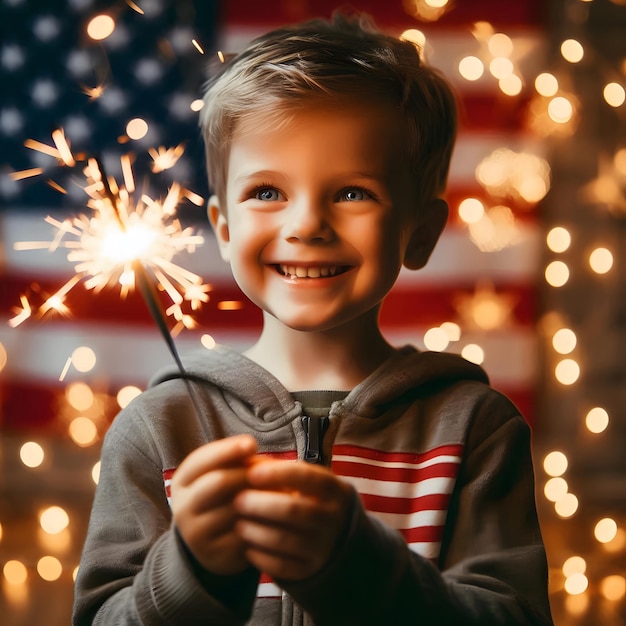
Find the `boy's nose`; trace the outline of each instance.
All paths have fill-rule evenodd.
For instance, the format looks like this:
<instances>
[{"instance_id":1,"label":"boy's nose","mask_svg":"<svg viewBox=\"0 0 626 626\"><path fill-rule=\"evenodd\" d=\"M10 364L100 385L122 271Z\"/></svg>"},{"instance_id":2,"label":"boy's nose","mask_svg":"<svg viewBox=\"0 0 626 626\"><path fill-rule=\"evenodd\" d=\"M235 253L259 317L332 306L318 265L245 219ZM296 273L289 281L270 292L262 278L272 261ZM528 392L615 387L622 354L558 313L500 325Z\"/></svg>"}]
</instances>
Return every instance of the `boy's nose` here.
<instances>
[{"instance_id":1,"label":"boy's nose","mask_svg":"<svg viewBox=\"0 0 626 626\"><path fill-rule=\"evenodd\" d=\"M325 243L334 240L335 234L329 222L327 212L322 203L309 200L302 200L292 205L286 215L283 231L285 238L292 241L313 242Z\"/></svg>"}]
</instances>

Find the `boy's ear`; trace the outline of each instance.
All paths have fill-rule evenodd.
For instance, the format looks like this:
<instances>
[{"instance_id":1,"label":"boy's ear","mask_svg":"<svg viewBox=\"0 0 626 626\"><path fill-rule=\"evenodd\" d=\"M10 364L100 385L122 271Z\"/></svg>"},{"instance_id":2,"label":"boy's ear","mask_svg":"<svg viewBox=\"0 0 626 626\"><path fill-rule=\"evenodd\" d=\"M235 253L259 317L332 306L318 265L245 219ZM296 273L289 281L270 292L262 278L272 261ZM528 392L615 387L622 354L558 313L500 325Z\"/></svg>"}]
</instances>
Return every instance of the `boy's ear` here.
<instances>
[{"instance_id":1,"label":"boy's ear","mask_svg":"<svg viewBox=\"0 0 626 626\"><path fill-rule=\"evenodd\" d=\"M216 236L221 257L226 262L230 262L230 252L229 248L230 240L228 223L225 214L220 209L219 200L215 194L209 198L207 210L209 220Z\"/></svg>"},{"instance_id":2,"label":"boy's ear","mask_svg":"<svg viewBox=\"0 0 626 626\"><path fill-rule=\"evenodd\" d=\"M448 205L444 200L437 198L420 208L420 218L417 222L410 237L407 247L404 260L404 266L412 270L420 269L425 266L446 224L448 216Z\"/></svg>"}]
</instances>

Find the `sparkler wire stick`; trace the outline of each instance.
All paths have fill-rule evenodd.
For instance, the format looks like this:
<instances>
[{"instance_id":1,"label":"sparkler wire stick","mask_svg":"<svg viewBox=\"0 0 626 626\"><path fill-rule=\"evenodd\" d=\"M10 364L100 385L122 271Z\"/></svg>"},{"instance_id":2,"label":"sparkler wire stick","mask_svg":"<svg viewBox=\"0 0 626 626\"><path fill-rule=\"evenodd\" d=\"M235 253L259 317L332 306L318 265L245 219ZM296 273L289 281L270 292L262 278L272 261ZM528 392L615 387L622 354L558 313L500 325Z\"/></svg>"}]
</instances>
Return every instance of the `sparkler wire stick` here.
<instances>
[{"instance_id":1,"label":"sparkler wire stick","mask_svg":"<svg viewBox=\"0 0 626 626\"><path fill-rule=\"evenodd\" d=\"M135 276L136 282L147 306L164 339L169 350L178 368L198 418L202 415L198 400L191 384L189 375L183 364L172 336L168 328L163 310L160 304L156 290L144 266L137 258L132 265ZM126 232L126 226L119 213L116 194L111 188L103 164L96 157L96 163L101 175L105 193L110 202L121 229Z\"/></svg>"},{"instance_id":2,"label":"sparkler wire stick","mask_svg":"<svg viewBox=\"0 0 626 626\"><path fill-rule=\"evenodd\" d=\"M140 261L136 260L133 265L133 269L138 287L151 314L160 331L173 358L178 368L189 395L198 418L202 415L197 397L191 384L189 375L183 364L172 336L165 321L165 316L159 302L157 294L153 284L150 280L146 270Z\"/></svg>"}]
</instances>

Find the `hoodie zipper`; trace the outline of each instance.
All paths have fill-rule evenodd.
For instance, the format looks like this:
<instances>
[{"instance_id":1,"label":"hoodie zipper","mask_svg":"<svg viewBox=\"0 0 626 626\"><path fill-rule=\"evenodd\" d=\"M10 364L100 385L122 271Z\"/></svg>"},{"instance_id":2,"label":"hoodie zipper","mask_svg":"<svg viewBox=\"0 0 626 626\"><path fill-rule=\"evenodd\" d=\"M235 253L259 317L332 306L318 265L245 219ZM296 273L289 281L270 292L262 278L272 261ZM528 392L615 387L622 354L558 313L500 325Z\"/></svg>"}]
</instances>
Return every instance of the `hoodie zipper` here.
<instances>
[{"instance_id":1,"label":"hoodie zipper","mask_svg":"<svg viewBox=\"0 0 626 626\"><path fill-rule=\"evenodd\" d=\"M323 438L328 426L329 418L325 416L302 416L302 422L304 427L305 437L305 443L304 460L309 463L316 464L323 464Z\"/></svg>"}]
</instances>

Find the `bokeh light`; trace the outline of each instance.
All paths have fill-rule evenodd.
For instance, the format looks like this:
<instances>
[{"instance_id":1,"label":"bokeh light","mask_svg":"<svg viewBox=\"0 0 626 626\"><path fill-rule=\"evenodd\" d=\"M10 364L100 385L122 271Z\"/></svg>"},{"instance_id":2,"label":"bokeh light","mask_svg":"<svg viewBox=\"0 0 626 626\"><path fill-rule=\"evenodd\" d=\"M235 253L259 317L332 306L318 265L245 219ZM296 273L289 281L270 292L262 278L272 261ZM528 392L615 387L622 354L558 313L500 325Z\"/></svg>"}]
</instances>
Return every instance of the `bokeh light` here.
<instances>
[{"instance_id":1,"label":"bokeh light","mask_svg":"<svg viewBox=\"0 0 626 626\"><path fill-rule=\"evenodd\" d=\"M554 261L549 263L545 271L545 279L548 284L553 287L562 287L569 281L569 268L565 262L561 261Z\"/></svg>"},{"instance_id":2,"label":"bokeh light","mask_svg":"<svg viewBox=\"0 0 626 626\"><path fill-rule=\"evenodd\" d=\"M499 87L502 92L506 95L511 96L515 96L520 94L523 87L523 83L520 77L515 74L509 74L499 79ZM545 189L538 198L541 199L545 194Z\"/></svg>"},{"instance_id":3,"label":"bokeh light","mask_svg":"<svg viewBox=\"0 0 626 626\"><path fill-rule=\"evenodd\" d=\"M459 341L461 337L461 327L457 323L451 322L445 322L440 325L441 330L445 332L448 337L450 341Z\"/></svg>"},{"instance_id":4,"label":"bokeh light","mask_svg":"<svg viewBox=\"0 0 626 626\"><path fill-rule=\"evenodd\" d=\"M546 482L544 488L544 495L548 501L555 502L567 494L568 490L568 485L565 479L561 477L553 477Z\"/></svg>"},{"instance_id":5,"label":"bokeh light","mask_svg":"<svg viewBox=\"0 0 626 626\"><path fill-rule=\"evenodd\" d=\"M496 57L491 60L489 66L489 70L492 75L496 78L501 79L512 74L514 70L513 64L509 58L505 57Z\"/></svg>"},{"instance_id":6,"label":"bokeh light","mask_svg":"<svg viewBox=\"0 0 626 626\"><path fill-rule=\"evenodd\" d=\"M616 108L622 106L626 100L626 92L623 86L618 83L613 82L606 85L603 90L603 96L606 102L611 106Z\"/></svg>"},{"instance_id":7,"label":"bokeh light","mask_svg":"<svg viewBox=\"0 0 626 626\"><path fill-rule=\"evenodd\" d=\"M600 584L600 590L602 594L607 600L616 602L623 599L626 595L626 579L621 575L610 575L603 578Z\"/></svg>"},{"instance_id":8,"label":"bokeh light","mask_svg":"<svg viewBox=\"0 0 626 626\"><path fill-rule=\"evenodd\" d=\"M571 63L577 63L581 61L584 56L584 49L581 43L574 39L567 39L562 43L560 48L563 58Z\"/></svg>"},{"instance_id":9,"label":"bokeh light","mask_svg":"<svg viewBox=\"0 0 626 626\"><path fill-rule=\"evenodd\" d=\"M564 124L570 121L573 117L574 109L570 100L563 96L556 96L549 101L548 108L548 114L551 120L559 124Z\"/></svg>"},{"instance_id":10,"label":"bokeh light","mask_svg":"<svg viewBox=\"0 0 626 626\"><path fill-rule=\"evenodd\" d=\"M113 32L115 28L115 22L110 15L102 14L92 18L87 25L87 33L89 37L96 41L100 41L109 37Z\"/></svg>"},{"instance_id":11,"label":"bokeh light","mask_svg":"<svg viewBox=\"0 0 626 626\"><path fill-rule=\"evenodd\" d=\"M572 385L577 381L580 375L580 365L573 359L563 359L556 364L555 371L555 377L560 384L567 385Z\"/></svg>"},{"instance_id":12,"label":"bokeh light","mask_svg":"<svg viewBox=\"0 0 626 626\"><path fill-rule=\"evenodd\" d=\"M565 227L553 227L548 233L546 237L546 242L549 249L556 253L561 253L566 251L571 246L571 234Z\"/></svg>"},{"instance_id":13,"label":"bokeh light","mask_svg":"<svg viewBox=\"0 0 626 626\"><path fill-rule=\"evenodd\" d=\"M597 522L594 528L594 536L599 543L608 543L614 539L617 533L618 527L615 520L607 517L602 519Z\"/></svg>"},{"instance_id":14,"label":"bokeh light","mask_svg":"<svg viewBox=\"0 0 626 626\"><path fill-rule=\"evenodd\" d=\"M461 354L465 359L480 366L484 362L485 354L483 348L476 344L468 344L462 348Z\"/></svg>"},{"instance_id":15,"label":"bokeh light","mask_svg":"<svg viewBox=\"0 0 626 626\"><path fill-rule=\"evenodd\" d=\"M573 330L566 328L561 328L555 332L552 338L552 344L555 351L564 355L573 352L577 344L577 337Z\"/></svg>"},{"instance_id":16,"label":"bokeh light","mask_svg":"<svg viewBox=\"0 0 626 626\"><path fill-rule=\"evenodd\" d=\"M544 457L543 466L546 473L551 476L555 477L563 475L567 469L568 465L568 460L566 456L563 452L555 450L549 453Z\"/></svg>"},{"instance_id":17,"label":"bokeh light","mask_svg":"<svg viewBox=\"0 0 626 626\"><path fill-rule=\"evenodd\" d=\"M90 348L85 346L80 347L75 349L71 356L73 366L77 370L84 373L93 369L96 363L96 356L94 351Z\"/></svg>"},{"instance_id":18,"label":"bokeh light","mask_svg":"<svg viewBox=\"0 0 626 626\"><path fill-rule=\"evenodd\" d=\"M101 467L101 462L99 461L94 464L94 465L92 469L91 474L92 479L95 484L98 484L100 475Z\"/></svg>"},{"instance_id":19,"label":"bokeh light","mask_svg":"<svg viewBox=\"0 0 626 626\"><path fill-rule=\"evenodd\" d=\"M439 327L429 329L424 335L424 342L425 346L428 350L440 352L446 349L449 344L450 339L445 331Z\"/></svg>"},{"instance_id":20,"label":"bokeh light","mask_svg":"<svg viewBox=\"0 0 626 626\"><path fill-rule=\"evenodd\" d=\"M72 407L78 411L86 411L93 405L94 399L94 395L92 389L85 382L74 382L67 386L65 393L67 401Z\"/></svg>"},{"instance_id":21,"label":"bokeh light","mask_svg":"<svg viewBox=\"0 0 626 626\"><path fill-rule=\"evenodd\" d=\"M462 200L459 204L458 209L458 213L461 220L466 223L476 223L485 216L485 206L479 199L469 197Z\"/></svg>"},{"instance_id":22,"label":"bokeh light","mask_svg":"<svg viewBox=\"0 0 626 626\"><path fill-rule=\"evenodd\" d=\"M559 86L557 78L553 74L545 72L538 75L535 80L535 90L541 95L545 97L552 97L558 92Z\"/></svg>"},{"instance_id":23,"label":"bokeh light","mask_svg":"<svg viewBox=\"0 0 626 626\"><path fill-rule=\"evenodd\" d=\"M59 579L62 573L63 569L61 562L56 557L47 555L40 558L37 563L37 571L41 578L46 581L54 581Z\"/></svg>"},{"instance_id":24,"label":"bokeh light","mask_svg":"<svg viewBox=\"0 0 626 626\"><path fill-rule=\"evenodd\" d=\"M589 265L594 272L598 274L604 274L610 271L613 265L613 255L607 248L599 247L592 251L589 257Z\"/></svg>"},{"instance_id":25,"label":"bokeh light","mask_svg":"<svg viewBox=\"0 0 626 626\"><path fill-rule=\"evenodd\" d=\"M415 45L420 48L424 47L426 43L426 37L424 33L418 29L413 28L405 30L401 35L400 39L405 41L409 41Z\"/></svg>"},{"instance_id":26,"label":"bokeh light","mask_svg":"<svg viewBox=\"0 0 626 626\"><path fill-rule=\"evenodd\" d=\"M8 584L15 585L21 585L25 583L28 577L27 567L19 560L8 560L4 565L3 570L3 574Z\"/></svg>"},{"instance_id":27,"label":"bokeh light","mask_svg":"<svg viewBox=\"0 0 626 626\"><path fill-rule=\"evenodd\" d=\"M567 577L564 584L564 588L567 593L572 595L576 595L584 593L588 587L588 580L585 574L577 572Z\"/></svg>"},{"instance_id":28,"label":"bokeh light","mask_svg":"<svg viewBox=\"0 0 626 626\"><path fill-rule=\"evenodd\" d=\"M41 528L47 533L52 534L56 534L61 532L69 525L69 517L66 511L62 508L58 506L52 506L45 509L40 513L39 520Z\"/></svg>"},{"instance_id":29,"label":"bokeh light","mask_svg":"<svg viewBox=\"0 0 626 626\"><path fill-rule=\"evenodd\" d=\"M598 434L604 431L609 426L609 417L608 412L603 408L599 407L591 408L585 417L585 423L588 430L594 434Z\"/></svg>"},{"instance_id":30,"label":"bokeh light","mask_svg":"<svg viewBox=\"0 0 626 626\"><path fill-rule=\"evenodd\" d=\"M78 446L85 447L91 445L96 441L98 434L97 428L94 422L86 417L80 416L73 419L70 423L68 430L71 438Z\"/></svg>"},{"instance_id":31,"label":"bokeh light","mask_svg":"<svg viewBox=\"0 0 626 626\"><path fill-rule=\"evenodd\" d=\"M579 504L578 498L573 493L566 493L555 502L555 511L560 517L567 518L572 517L577 512Z\"/></svg>"},{"instance_id":32,"label":"bokeh light","mask_svg":"<svg viewBox=\"0 0 626 626\"><path fill-rule=\"evenodd\" d=\"M578 555L574 555L570 557L563 563L562 570L564 576L568 577L576 573L580 573L584 574L586 571L587 564L584 558Z\"/></svg>"},{"instance_id":33,"label":"bokeh light","mask_svg":"<svg viewBox=\"0 0 626 626\"><path fill-rule=\"evenodd\" d=\"M126 133L130 139L134 140L138 140L143 138L147 135L149 128L148 123L144 119L140 118L134 118L127 123L126 129Z\"/></svg>"},{"instance_id":34,"label":"bokeh light","mask_svg":"<svg viewBox=\"0 0 626 626\"><path fill-rule=\"evenodd\" d=\"M209 350L210 350L214 349L217 344L216 340L209 334L204 333L206 334L203 334L200 340L203 347Z\"/></svg>"},{"instance_id":35,"label":"bokeh light","mask_svg":"<svg viewBox=\"0 0 626 626\"><path fill-rule=\"evenodd\" d=\"M39 466L43 463L45 456L42 446L36 442L28 441L21 446L20 451L20 458L23 464L31 468L35 468Z\"/></svg>"},{"instance_id":36,"label":"bokeh light","mask_svg":"<svg viewBox=\"0 0 626 626\"><path fill-rule=\"evenodd\" d=\"M463 78L469 81L475 81L481 78L484 73L484 64L478 57L470 55L465 57L459 62L458 71Z\"/></svg>"},{"instance_id":37,"label":"bokeh light","mask_svg":"<svg viewBox=\"0 0 626 626\"><path fill-rule=\"evenodd\" d=\"M508 57L514 52L514 45L511 37L504 33L498 32L500 33L495 33L488 39L487 45L490 53L495 57Z\"/></svg>"},{"instance_id":38,"label":"bokeh light","mask_svg":"<svg viewBox=\"0 0 626 626\"><path fill-rule=\"evenodd\" d=\"M194 99L190 104L190 109L195 112L199 112L204 106L204 101L201 99Z\"/></svg>"},{"instance_id":39,"label":"bokeh light","mask_svg":"<svg viewBox=\"0 0 626 626\"><path fill-rule=\"evenodd\" d=\"M141 394L141 389L135 386L129 385L121 388L116 395L116 399L118 404L120 408L124 408L134 399Z\"/></svg>"}]
</instances>

